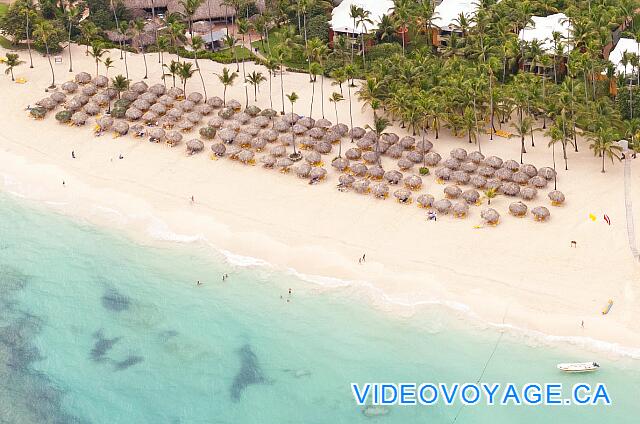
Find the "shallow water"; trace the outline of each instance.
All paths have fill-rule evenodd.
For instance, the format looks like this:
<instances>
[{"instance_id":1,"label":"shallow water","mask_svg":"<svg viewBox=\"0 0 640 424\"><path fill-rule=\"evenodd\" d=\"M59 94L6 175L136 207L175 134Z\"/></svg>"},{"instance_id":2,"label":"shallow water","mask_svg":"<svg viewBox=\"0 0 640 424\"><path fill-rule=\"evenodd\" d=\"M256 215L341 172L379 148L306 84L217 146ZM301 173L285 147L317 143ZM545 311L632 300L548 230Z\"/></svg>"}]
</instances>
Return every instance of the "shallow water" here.
<instances>
[{"instance_id":1,"label":"shallow water","mask_svg":"<svg viewBox=\"0 0 640 424\"><path fill-rule=\"evenodd\" d=\"M554 368L558 361L591 360L593 353L503 336L483 376L484 382L561 382L568 386L576 382L605 382L614 403L608 407L534 407L442 406L390 407L385 417L368 418L353 401L350 382L476 382L499 337L499 333L460 322L440 306L429 307L412 318L391 317L373 308L362 293L347 289L327 291L269 269L232 267L208 247L197 245L140 246L119 235L85 225L0 195L0 423L367 423L450 423L458 413L457 423L637 423L640 388L640 362L627 359L601 360L602 370L589 376L559 375ZM223 272L230 273L229 281L221 282Z\"/></svg>"}]
</instances>

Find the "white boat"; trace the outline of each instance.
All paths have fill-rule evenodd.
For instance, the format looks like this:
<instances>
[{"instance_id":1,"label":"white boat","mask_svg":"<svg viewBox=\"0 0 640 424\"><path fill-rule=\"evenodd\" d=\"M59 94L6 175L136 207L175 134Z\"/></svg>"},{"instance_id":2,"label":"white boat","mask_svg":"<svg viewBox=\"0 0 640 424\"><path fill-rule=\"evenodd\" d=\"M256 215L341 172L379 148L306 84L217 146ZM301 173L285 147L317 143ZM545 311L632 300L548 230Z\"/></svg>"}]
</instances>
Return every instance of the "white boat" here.
<instances>
[{"instance_id":1,"label":"white boat","mask_svg":"<svg viewBox=\"0 0 640 424\"><path fill-rule=\"evenodd\" d=\"M556 366L561 371L570 373L574 373L591 372L596 371L600 367L598 363L594 362L586 362L582 363L561 363Z\"/></svg>"}]
</instances>

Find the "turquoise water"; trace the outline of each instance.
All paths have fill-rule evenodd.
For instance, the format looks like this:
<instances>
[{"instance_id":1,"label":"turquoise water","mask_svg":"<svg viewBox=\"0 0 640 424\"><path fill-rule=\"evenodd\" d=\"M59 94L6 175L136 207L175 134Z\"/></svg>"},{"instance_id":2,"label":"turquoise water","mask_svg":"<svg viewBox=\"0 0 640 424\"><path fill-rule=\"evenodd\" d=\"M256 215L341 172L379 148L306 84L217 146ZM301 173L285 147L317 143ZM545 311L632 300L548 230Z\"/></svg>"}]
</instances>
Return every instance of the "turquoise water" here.
<instances>
[{"instance_id":1,"label":"turquoise water","mask_svg":"<svg viewBox=\"0 0 640 424\"><path fill-rule=\"evenodd\" d=\"M392 318L355 298L351 290L320 291L312 285L268 270L232 268L204 246L140 246L123 237L54 214L0 195L0 423L369 423L450 423L459 412L458 423L633 423L638 421L640 390L640 362L631 360L601 361L602 370L590 376L559 375L553 368L558 361L591 359L593 354L540 345L530 346L504 335L484 375L483 382L561 382L569 386L578 381L606 383L614 405L607 407L475 407L443 406L390 407L386 416L368 418L352 399L350 382L475 382L500 336L496 332L448 322L446 310L435 306L410 319ZM231 277L224 284L219 277L226 271Z\"/></svg>"}]
</instances>

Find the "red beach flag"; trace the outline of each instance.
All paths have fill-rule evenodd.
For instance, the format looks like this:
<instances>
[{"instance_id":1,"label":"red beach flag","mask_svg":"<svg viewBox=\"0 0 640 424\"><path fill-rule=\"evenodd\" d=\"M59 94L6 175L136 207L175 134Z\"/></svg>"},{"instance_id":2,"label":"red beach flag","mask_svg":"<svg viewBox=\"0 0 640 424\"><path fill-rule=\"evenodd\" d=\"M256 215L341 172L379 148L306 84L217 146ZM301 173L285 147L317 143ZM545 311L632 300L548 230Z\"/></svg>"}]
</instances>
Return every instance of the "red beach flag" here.
<instances>
[{"instance_id":1,"label":"red beach flag","mask_svg":"<svg viewBox=\"0 0 640 424\"><path fill-rule=\"evenodd\" d=\"M606 224L611 225L611 221L608 215L606 214L604 214L604 220L608 223Z\"/></svg>"}]
</instances>

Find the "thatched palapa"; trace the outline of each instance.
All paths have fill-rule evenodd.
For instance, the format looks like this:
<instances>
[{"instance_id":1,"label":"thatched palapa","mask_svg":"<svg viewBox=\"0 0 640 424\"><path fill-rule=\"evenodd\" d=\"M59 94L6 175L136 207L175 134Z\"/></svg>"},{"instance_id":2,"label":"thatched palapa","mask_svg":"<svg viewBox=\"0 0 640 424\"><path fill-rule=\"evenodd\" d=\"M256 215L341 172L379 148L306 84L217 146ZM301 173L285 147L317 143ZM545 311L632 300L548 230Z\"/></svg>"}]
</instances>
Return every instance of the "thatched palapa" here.
<instances>
[{"instance_id":1,"label":"thatched palapa","mask_svg":"<svg viewBox=\"0 0 640 424\"><path fill-rule=\"evenodd\" d=\"M202 151L204 148L204 143L201 141L197 139L192 139L186 142L187 153L191 155L198 152Z\"/></svg>"}]
</instances>

